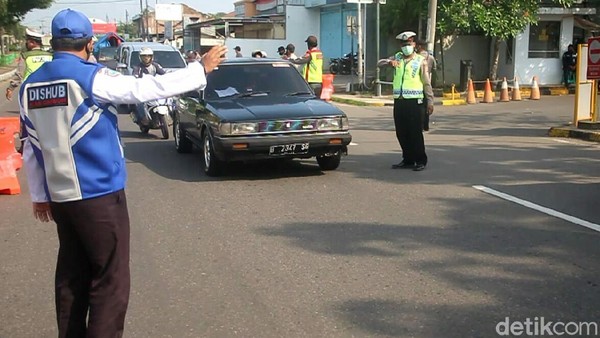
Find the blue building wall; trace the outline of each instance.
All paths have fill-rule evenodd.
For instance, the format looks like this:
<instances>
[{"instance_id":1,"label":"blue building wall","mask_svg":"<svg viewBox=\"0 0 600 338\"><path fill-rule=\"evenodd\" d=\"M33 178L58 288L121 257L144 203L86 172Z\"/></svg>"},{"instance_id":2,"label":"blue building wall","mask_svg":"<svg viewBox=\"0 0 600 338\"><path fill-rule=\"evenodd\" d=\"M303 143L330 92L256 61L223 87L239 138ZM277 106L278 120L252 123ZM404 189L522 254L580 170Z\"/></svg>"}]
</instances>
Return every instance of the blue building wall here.
<instances>
[{"instance_id":1,"label":"blue building wall","mask_svg":"<svg viewBox=\"0 0 600 338\"><path fill-rule=\"evenodd\" d=\"M340 57L352 51L357 52L357 43L356 36L349 33L347 27L347 17L352 16L357 17L357 10L354 8L348 8L342 4L341 5L324 8L321 10L320 25L321 29L319 46L323 53L326 59Z\"/></svg>"}]
</instances>

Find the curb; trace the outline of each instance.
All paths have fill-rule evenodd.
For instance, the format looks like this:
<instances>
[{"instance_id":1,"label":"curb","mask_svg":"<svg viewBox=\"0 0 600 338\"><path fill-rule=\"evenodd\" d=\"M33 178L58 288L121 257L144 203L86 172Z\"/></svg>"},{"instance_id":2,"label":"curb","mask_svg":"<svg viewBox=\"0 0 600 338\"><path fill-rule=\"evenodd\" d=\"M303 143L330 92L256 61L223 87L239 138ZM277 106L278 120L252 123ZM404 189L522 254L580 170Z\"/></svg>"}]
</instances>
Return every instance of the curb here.
<instances>
[{"instance_id":1,"label":"curb","mask_svg":"<svg viewBox=\"0 0 600 338\"><path fill-rule=\"evenodd\" d=\"M340 103L344 103L357 106L371 106L378 107L389 106L393 106L393 102L389 103L385 102L367 102L360 100L351 99L332 96L330 100L336 102Z\"/></svg>"},{"instance_id":2,"label":"curb","mask_svg":"<svg viewBox=\"0 0 600 338\"><path fill-rule=\"evenodd\" d=\"M573 138L580 139L586 141L595 142L600 143L600 132L598 131L578 129L570 127L551 127L548 132L548 136L553 137Z\"/></svg>"},{"instance_id":3,"label":"curb","mask_svg":"<svg viewBox=\"0 0 600 338\"><path fill-rule=\"evenodd\" d=\"M0 82L3 81L7 80L14 76L14 75L17 71L16 67L15 69L6 73L2 74L0 74Z\"/></svg>"}]
</instances>

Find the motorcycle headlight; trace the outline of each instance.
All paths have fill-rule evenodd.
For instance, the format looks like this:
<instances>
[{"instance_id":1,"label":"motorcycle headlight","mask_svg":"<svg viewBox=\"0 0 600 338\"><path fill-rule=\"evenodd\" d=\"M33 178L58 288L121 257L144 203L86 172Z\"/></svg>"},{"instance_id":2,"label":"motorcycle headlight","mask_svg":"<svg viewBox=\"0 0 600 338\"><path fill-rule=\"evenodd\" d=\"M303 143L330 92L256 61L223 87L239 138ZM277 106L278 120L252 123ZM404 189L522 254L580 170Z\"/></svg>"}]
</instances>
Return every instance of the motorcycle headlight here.
<instances>
[{"instance_id":1,"label":"motorcycle headlight","mask_svg":"<svg viewBox=\"0 0 600 338\"><path fill-rule=\"evenodd\" d=\"M317 125L317 129L321 131L325 131L340 130L342 129L342 118L338 117L334 117L336 118L322 118L318 120Z\"/></svg>"}]
</instances>

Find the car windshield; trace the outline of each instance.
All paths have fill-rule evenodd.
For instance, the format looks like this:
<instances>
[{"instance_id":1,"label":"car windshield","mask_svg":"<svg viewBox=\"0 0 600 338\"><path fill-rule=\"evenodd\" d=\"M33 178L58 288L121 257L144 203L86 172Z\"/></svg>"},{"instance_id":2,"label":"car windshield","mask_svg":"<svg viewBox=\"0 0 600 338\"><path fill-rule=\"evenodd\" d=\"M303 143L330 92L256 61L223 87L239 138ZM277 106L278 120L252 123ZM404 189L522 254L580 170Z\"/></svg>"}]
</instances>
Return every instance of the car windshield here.
<instances>
[{"instance_id":1,"label":"car windshield","mask_svg":"<svg viewBox=\"0 0 600 338\"><path fill-rule=\"evenodd\" d=\"M291 95L308 94L312 91L310 89L295 67L287 63L277 62L275 63L247 64L234 64L222 65L209 74L207 78L208 83L205 92L205 99L210 100L232 97L246 97L253 96L252 93L256 93L256 96L280 96Z\"/></svg>"},{"instance_id":2,"label":"car windshield","mask_svg":"<svg viewBox=\"0 0 600 338\"><path fill-rule=\"evenodd\" d=\"M117 47L104 47L99 50L97 59L99 60L97 61L105 61L112 60L115 58Z\"/></svg>"},{"instance_id":3,"label":"car windshield","mask_svg":"<svg viewBox=\"0 0 600 338\"><path fill-rule=\"evenodd\" d=\"M154 51L154 62L158 63L164 68L185 68L186 65L181 55L178 51ZM131 62L133 66L139 63L139 51L133 51L131 55Z\"/></svg>"}]
</instances>

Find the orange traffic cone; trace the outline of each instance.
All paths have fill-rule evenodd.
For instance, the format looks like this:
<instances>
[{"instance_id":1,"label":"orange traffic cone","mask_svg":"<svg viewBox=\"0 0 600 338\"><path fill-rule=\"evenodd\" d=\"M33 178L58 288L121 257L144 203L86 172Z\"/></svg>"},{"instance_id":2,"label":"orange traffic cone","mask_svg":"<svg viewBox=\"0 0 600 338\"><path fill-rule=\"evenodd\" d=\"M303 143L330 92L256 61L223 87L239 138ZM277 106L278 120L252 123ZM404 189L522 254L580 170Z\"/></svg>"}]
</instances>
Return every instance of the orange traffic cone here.
<instances>
[{"instance_id":1,"label":"orange traffic cone","mask_svg":"<svg viewBox=\"0 0 600 338\"><path fill-rule=\"evenodd\" d=\"M499 102L507 102L511 101L509 99L508 86L506 78L504 77L502 82L500 95Z\"/></svg>"},{"instance_id":2,"label":"orange traffic cone","mask_svg":"<svg viewBox=\"0 0 600 338\"><path fill-rule=\"evenodd\" d=\"M537 76L534 76L533 79L533 83L531 88L531 92L530 99L533 100L539 100L540 98L540 92L537 80Z\"/></svg>"},{"instance_id":3,"label":"orange traffic cone","mask_svg":"<svg viewBox=\"0 0 600 338\"><path fill-rule=\"evenodd\" d=\"M467 99L467 103L470 104L475 104L477 103L475 94L474 87L472 79L470 79L468 80Z\"/></svg>"},{"instance_id":4,"label":"orange traffic cone","mask_svg":"<svg viewBox=\"0 0 600 338\"><path fill-rule=\"evenodd\" d=\"M511 100L514 101L520 101L522 100L520 90L518 81L516 77L514 79L514 83L513 87Z\"/></svg>"},{"instance_id":5,"label":"orange traffic cone","mask_svg":"<svg viewBox=\"0 0 600 338\"><path fill-rule=\"evenodd\" d=\"M492 103L493 101L493 94L491 89L491 85L489 79L489 77L486 81L486 82L484 90L484 94L482 102L485 103Z\"/></svg>"}]
</instances>

